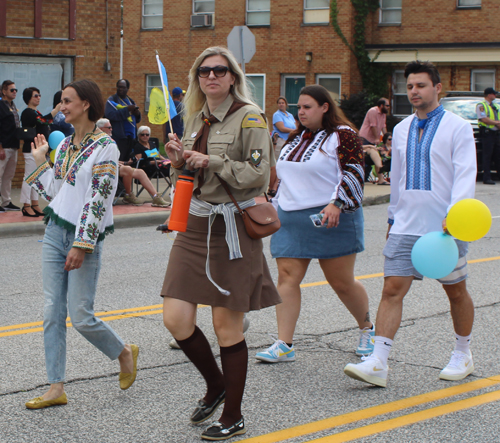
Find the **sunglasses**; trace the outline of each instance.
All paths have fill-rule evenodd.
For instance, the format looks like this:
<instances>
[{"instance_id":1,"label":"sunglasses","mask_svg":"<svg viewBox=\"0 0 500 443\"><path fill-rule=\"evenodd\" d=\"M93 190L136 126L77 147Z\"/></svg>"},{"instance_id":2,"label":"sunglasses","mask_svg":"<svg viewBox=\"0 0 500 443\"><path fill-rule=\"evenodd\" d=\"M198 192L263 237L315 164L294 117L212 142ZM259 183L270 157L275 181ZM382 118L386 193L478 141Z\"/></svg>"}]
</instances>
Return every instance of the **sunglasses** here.
<instances>
[{"instance_id":1,"label":"sunglasses","mask_svg":"<svg viewBox=\"0 0 500 443\"><path fill-rule=\"evenodd\" d=\"M10 89L10 92L16 92L19 90L17 89L14 88Z\"/></svg>"},{"instance_id":2,"label":"sunglasses","mask_svg":"<svg viewBox=\"0 0 500 443\"><path fill-rule=\"evenodd\" d=\"M33 98L41 98L41 95L39 94L35 94L34 93Z\"/></svg>"},{"instance_id":3,"label":"sunglasses","mask_svg":"<svg viewBox=\"0 0 500 443\"><path fill-rule=\"evenodd\" d=\"M149 137L151 135L146 133L141 133L140 136L145 136Z\"/></svg>"},{"instance_id":4,"label":"sunglasses","mask_svg":"<svg viewBox=\"0 0 500 443\"><path fill-rule=\"evenodd\" d=\"M392 138L389 138L386 140L391 141L392 141Z\"/></svg>"},{"instance_id":5,"label":"sunglasses","mask_svg":"<svg viewBox=\"0 0 500 443\"><path fill-rule=\"evenodd\" d=\"M201 78L205 78L209 77L211 71L212 72L213 72L215 76L216 77L220 78L225 76L229 70L228 66L224 66L218 65L220 66L210 67L203 67L205 66L198 67L197 71L197 75Z\"/></svg>"},{"instance_id":6,"label":"sunglasses","mask_svg":"<svg viewBox=\"0 0 500 443\"><path fill-rule=\"evenodd\" d=\"M108 129L112 129L112 126L105 126L102 128Z\"/></svg>"}]
</instances>

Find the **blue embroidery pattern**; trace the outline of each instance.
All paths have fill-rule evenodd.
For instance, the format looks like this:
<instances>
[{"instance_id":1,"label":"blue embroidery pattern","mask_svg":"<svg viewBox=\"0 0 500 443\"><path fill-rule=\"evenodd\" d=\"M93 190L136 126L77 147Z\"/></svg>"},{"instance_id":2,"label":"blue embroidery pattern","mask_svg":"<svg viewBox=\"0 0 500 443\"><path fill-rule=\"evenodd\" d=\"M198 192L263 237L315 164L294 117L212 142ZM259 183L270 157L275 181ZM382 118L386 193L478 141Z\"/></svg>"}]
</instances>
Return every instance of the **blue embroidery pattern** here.
<instances>
[{"instance_id":1,"label":"blue embroidery pattern","mask_svg":"<svg viewBox=\"0 0 500 443\"><path fill-rule=\"evenodd\" d=\"M431 191L431 175L430 152L433 140L441 120L444 115L444 110L441 104L438 108L427 114L428 119L421 138L419 141L419 119L415 117L411 123L408 136L406 154L406 190L422 190Z\"/></svg>"},{"instance_id":2,"label":"blue embroidery pattern","mask_svg":"<svg viewBox=\"0 0 500 443\"><path fill-rule=\"evenodd\" d=\"M301 157L300 162L305 162L309 160L318 147L322 145L322 143L326 136L326 131L322 130L319 134L316 139L311 145L307 147L306 151ZM287 149L286 150L282 150L282 154L279 159L283 161L287 158L289 153L295 149L302 139L301 135L298 135L293 141L286 145Z\"/></svg>"}]
</instances>

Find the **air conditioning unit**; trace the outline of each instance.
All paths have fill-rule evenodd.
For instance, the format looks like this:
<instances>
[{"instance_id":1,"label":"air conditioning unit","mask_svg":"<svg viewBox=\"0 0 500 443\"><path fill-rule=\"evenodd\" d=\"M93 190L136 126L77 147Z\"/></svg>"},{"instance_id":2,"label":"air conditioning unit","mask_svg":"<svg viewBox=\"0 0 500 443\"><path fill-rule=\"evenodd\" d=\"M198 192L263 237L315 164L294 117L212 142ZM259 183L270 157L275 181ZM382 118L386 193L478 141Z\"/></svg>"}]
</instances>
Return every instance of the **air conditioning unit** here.
<instances>
[{"instance_id":1,"label":"air conditioning unit","mask_svg":"<svg viewBox=\"0 0 500 443\"><path fill-rule=\"evenodd\" d=\"M209 27L213 26L213 14L199 14L195 15L191 15L191 27Z\"/></svg>"}]
</instances>

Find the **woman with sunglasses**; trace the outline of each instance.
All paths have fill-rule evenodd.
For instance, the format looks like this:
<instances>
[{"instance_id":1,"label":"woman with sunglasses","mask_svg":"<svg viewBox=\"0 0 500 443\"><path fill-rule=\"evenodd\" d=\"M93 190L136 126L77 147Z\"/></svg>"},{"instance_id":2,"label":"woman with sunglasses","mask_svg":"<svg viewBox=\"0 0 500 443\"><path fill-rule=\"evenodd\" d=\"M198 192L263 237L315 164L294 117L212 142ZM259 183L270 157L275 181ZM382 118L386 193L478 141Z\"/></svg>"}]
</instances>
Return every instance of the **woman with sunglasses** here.
<instances>
[{"instance_id":1,"label":"woman with sunglasses","mask_svg":"<svg viewBox=\"0 0 500 443\"><path fill-rule=\"evenodd\" d=\"M158 157L150 157L147 152L155 148L150 142L151 131L148 126L140 126L137 132L137 140L134 144L130 160L124 164L136 166L139 161L139 168L145 170L149 177L157 167L163 168L167 168L170 161L159 154Z\"/></svg>"},{"instance_id":2,"label":"woman with sunglasses","mask_svg":"<svg viewBox=\"0 0 500 443\"><path fill-rule=\"evenodd\" d=\"M175 184L184 168L195 173L194 190L186 232L179 232L173 245L161 294L164 298L163 309L164 323L188 358L192 361L205 380L207 388L205 396L200 400L190 419L194 425L208 420L225 401L221 417L201 434L203 440L223 440L246 432L241 407L247 373L248 351L243 332L243 317L245 312L275 305L281 301L272 280L263 252L262 242L249 237L226 188L242 208L255 204L254 198L264 193L269 182L270 166L274 166L274 156L265 116L251 98L245 76L234 57L226 48L213 47L207 49L196 59L189 73L189 87L184 101L186 124L182 142L173 134L169 134L166 152L172 162L172 178ZM222 373L218 367L209 343L203 333L196 325L197 304L211 305L213 324L220 348Z\"/></svg>"},{"instance_id":3,"label":"woman with sunglasses","mask_svg":"<svg viewBox=\"0 0 500 443\"><path fill-rule=\"evenodd\" d=\"M127 389L135 382L139 349L136 345L126 344L108 324L94 315L94 304L101 265L103 242L106 235L113 232L113 201L118 179L118 162L119 152L114 141L96 126L96 122L104 113L104 100L97 84L91 80L84 79L69 84L63 89L61 107L67 122L74 126L75 133L61 142L57 148L53 169L47 161L48 143L43 135L37 135L31 149L38 168L25 181L50 203L45 210L48 221L43 242L42 255L43 290L45 298L43 326L46 368L50 387L48 391L26 403L27 409L38 409L67 404L68 400L64 388L66 369L66 320L69 312L73 328L111 360L118 359L120 366L119 384L122 390Z\"/></svg>"},{"instance_id":4,"label":"woman with sunglasses","mask_svg":"<svg viewBox=\"0 0 500 443\"><path fill-rule=\"evenodd\" d=\"M299 128L291 134L277 163L277 174L281 181L276 200L282 227L271 237L271 254L277 260L278 272L278 290L283 300L276 308L278 328L278 340L266 350L257 353L256 358L267 363L290 362L296 359L293 338L301 307L301 284L311 260L317 258L326 279L341 301L352 315L359 327L359 339L356 355L369 355L373 350L371 339L374 334L374 324L370 321L368 297L364 286L354 278L354 267L357 253L364 251L363 212L361 207L363 196L363 152L358 136L351 123L341 115L328 90L318 84L302 88L298 101Z\"/></svg>"},{"instance_id":5,"label":"woman with sunglasses","mask_svg":"<svg viewBox=\"0 0 500 443\"><path fill-rule=\"evenodd\" d=\"M50 132L50 125L53 121L53 119L60 109L60 103L56 104L53 110L48 114L44 116L37 109L40 103L41 97L40 90L35 87L30 87L23 90L23 99L28 107L21 113L21 123L23 128L35 128L37 135L42 134L47 139ZM36 168L35 161L31 153L31 145L34 139L25 140L22 150L25 161L25 173L21 191L21 196L20 200L23 205L22 212L23 216L30 217L36 217L44 215L39 206L38 201L38 195L36 191L26 184L25 180Z\"/></svg>"}]
</instances>

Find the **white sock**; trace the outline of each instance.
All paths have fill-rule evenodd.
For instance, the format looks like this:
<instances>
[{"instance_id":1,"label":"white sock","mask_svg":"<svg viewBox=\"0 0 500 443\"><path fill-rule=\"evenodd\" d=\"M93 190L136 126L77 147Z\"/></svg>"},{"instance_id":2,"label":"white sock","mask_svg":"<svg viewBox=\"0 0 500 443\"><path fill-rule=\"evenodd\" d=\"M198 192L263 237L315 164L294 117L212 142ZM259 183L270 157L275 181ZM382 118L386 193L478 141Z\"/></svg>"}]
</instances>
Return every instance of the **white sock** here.
<instances>
[{"instance_id":1,"label":"white sock","mask_svg":"<svg viewBox=\"0 0 500 443\"><path fill-rule=\"evenodd\" d=\"M375 336L374 341L375 341L374 346L374 350L372 355L377 357L386 367L388 358L393 342L393 340L385 337L379 336Z\"/></svg>"},{"instance_id":2,"label":"white sock","mask_svg":"<svg viewBox=\"0 0 500 443\"><path fill-rule=\"evenodd\" d=\"M469 349L471 338L471 334L467 336L461 336L455 333L456 340L455 347L455 351L459 351L464 353L468 355L470 354L470 349Z\"/></svg>"}]
</instances>

